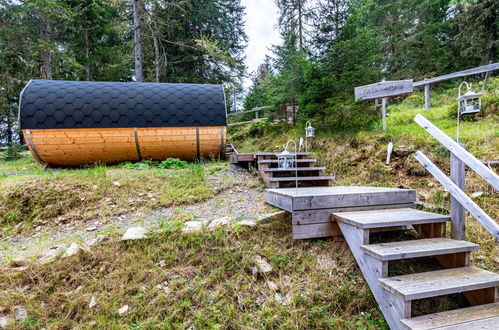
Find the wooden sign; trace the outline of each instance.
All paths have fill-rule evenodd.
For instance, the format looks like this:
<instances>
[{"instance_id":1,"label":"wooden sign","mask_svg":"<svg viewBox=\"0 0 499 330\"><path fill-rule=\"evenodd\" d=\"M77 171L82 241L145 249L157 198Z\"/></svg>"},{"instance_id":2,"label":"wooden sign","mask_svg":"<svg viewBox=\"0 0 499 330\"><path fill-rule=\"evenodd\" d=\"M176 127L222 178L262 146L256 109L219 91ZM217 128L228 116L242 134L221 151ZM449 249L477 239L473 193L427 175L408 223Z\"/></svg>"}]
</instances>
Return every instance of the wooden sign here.
<instances>
[{"instance_id":1,"label":"wooden sign","mask_svg":"<svg viewBox=\"0 0 499 330\"><path fill-rule=\"evenodd\" d=\"M385 81L369 85L357 87L355 89L355 99L358 100L374 99L379 98L384 98L389 96L393 96L413 92L413 79L409 80Z\"/></svg>"}]
</instances>

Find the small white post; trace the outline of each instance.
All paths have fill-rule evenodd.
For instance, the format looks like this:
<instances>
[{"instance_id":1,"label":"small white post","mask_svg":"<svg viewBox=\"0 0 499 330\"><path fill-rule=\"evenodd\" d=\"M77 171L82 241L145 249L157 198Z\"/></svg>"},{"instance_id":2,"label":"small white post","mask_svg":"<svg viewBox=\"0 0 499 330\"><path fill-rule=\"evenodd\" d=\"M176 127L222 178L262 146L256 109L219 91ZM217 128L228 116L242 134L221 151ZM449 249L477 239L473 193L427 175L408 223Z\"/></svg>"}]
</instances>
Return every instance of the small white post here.
<instances>
[{"instance_id":1,"label":"small white post","mask_svg":"<svg viewBox=\"0 0 499 330\"><path fill-rule=\"evenodd\" d=\"M430 84L426 84L425 86L424 84L425 98L425 109L428 110L430 109ZM427 80L427 78L423 79L426 80Z\"/></svg>"}]
</instances>

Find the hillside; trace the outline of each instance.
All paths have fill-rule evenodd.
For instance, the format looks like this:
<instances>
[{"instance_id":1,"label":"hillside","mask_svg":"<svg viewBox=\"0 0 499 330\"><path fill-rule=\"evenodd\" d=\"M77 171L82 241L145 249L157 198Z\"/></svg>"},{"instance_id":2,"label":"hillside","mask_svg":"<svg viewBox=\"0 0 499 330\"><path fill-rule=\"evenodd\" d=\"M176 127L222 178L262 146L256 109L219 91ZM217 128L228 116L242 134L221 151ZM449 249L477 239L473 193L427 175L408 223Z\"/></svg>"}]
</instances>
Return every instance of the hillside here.
<instances>
[{"instance_id":1,"label":"hillside","mask_svg":"<svg viewBox=\"0 0 499 330\"><path fill-rule=\"evenodd\" d=\"M2 230L1 250L4 263L0 277L0 313L16 328L255 328L386 328L386 323L343 238L339 237L321 240L292 241L289 218L277 217L249 227L241 223L275 211L263 203L263 186L258 176L217 161L200 164L169 163L163 167L158 163L123 164L110 167L100 166L78 169L43 171L29 155L14 161L0 161L0 202ZM454 134L455 120L450 114L454 90L431 94L434 102L443 104L428 111L421 111L422 95L415 94L389 106L388 134L381 133L379 127L355 132L330 132L320 128L311 148L340 185L360 185L408 187L417 189L422 208L445 213L449 196L417 163L410 154L415 150L425 150L442 168L448 168L448 154L411 120L419 111L450 134ZM484 97L484 111L477 121L464 121L462 135L470 150L483 160L497 160L499 147L497 95ZM301 128L253 124L230 130L231 139L241 151L272 150L287 140L299 136ZM482 249L473 253L473 265L499 272L498 247L489 234L472 219L468 219L468 239L481 245ZM496 195L486 184L472 175L468 175L468 194L479 193L475 199L496 220L499 213ZM415 307L416 315L464 305L462 296L424 301ZM139 225L153 228L147 239L116 244L125 228ZM64 251L74 241L84 247L75 255L40 263L39 255L52 251ZM193 220L209 223L227 216L232 219L229 224L210 229L206 227L197 232L185 232L181 228ZM395 150L391 164L385 167L386 145L393 140ZM394 272L410 269L416 272L415 264L401 263ZM14 321L20 309L26 311L26 316ZM428 269L434 266L430 263L423 266Z\"/></svg>"}]
</instances>

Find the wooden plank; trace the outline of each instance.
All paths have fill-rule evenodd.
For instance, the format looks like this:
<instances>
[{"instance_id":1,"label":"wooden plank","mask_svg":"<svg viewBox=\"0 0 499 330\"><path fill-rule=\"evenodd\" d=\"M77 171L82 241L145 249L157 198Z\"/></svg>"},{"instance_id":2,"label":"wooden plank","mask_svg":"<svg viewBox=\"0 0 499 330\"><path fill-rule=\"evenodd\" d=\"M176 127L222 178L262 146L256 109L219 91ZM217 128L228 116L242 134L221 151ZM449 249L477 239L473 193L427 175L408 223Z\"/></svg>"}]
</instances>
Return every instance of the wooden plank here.
<instances>
[{"instance_id":1,"label":"wooden plank","mask_svg":"<svg viewBox=\"0 0 499 330\"><path fill-rule=\"evenodd\" d=\"M457 72L432 78L427 79L420 81L414 82L414 87L417 87L438 82L452 79L466 76L473 75L485 72L492 71L499 69L499 62L495 63L478 67Z\"/></svg>"},{"instance_id":2,"label":"wooden plank","mask_svg":"<svg viewBox=\"0 0 499 330\"><path fill-rule=\"evenodd\" d=\"M421 152L419 150L415 155L415 157L451 194L454 198L480 222L498 241L499 239L499 225L475 203L453 182L434 164Z\"/></svg>"},{"instance_id":3,"label":"wooden plank","mask_svg":"<svg viewBox=\"0 0 499 330\"><path fill-rule=\"evenodd\" d=\"M330 216L334 213L355 211L372 210L388 209L403 208L414 208L417 206L415 204L407 203L402 204L379 205L361 206L350 207L334 208L327 209L307 210L300 210L292 212L292 221L293 225L298 225L319 223L334 222L336 221Z\"/></svg>"},{"instance_id":4,"label":"wooden plank","mask_svg":"<svg viewBox=\"0 0 499 330\"><path fill-rule=\"evenodd\" d=\"M364 277L370 288L388 324L391 329L400 329L400 319L411 317L411 301L405 301L401 298L383 289L379 284L379 279L387 276L388 272L388 263L379 261L363 252L360 248L360 245L369 244L369 229L365 230L351 226L345 223L338 223L342 233L346 240Z\"/></svg>"},{"instance_id":5,"label":"wooden plank","mask_svg":"<svg viewBox=\"0 0 499 330\"><path fill-rule=\"evenodd\" d=\"M450 220L450 216L427 212L406 208L394 209L350 212L338 213L334 213L333 216L337 221L343 222L361 228L377 228L397 226L413 225L433 223L442 223Z\"/></svg>"},{"instance_id":6,"label":"wooden plank","mask_svg":"<svg viewBox=\"0 0 499 330\"><path fill-rule=\"evenodd\" d=\"M256 156L277 156L278 153L272 152L258 152L253 154ZM309 152L295 152L297 153L292 153L300 156L307 156L312 154Z\"/></svg>"},{"instance_id":7,"label":"wooden plank","mask_svg":"<svg viewBox=\"0 0 499 330\"><path fill-rule=\"evenodd\" d=\"M499 303L493 303L484 305L470 307L448 311L402 320L402 325L409 329L415 330L432 329L459 329L460 327L467 330L476 329L497 329L499 324ZM489 325L495 326L487 328L477 327L473 325L475 321L482 321L485 320L490 320Z\"/></svg>"},{"instance_id":8,"label":"wooden plank","mask_svg":"<svg viewBox=\"0 0 499 330\"><path fill-rule=\"evenodd\" d=\"M362 245L361 249L365 252L382 261L396 260L429 256L449 254L475 251L479 249L479 245L467 241L455 240L442 237L438 238L422 239L415 240L366 245Z\"/></svg>"},{"instance_id":9,"label":"wooden plank","mask_svg":"<svg viewBox=\"0 0 499 330\"><path fill-rule=\"evenodd\" d=\"M451 219L451 237L458 240L462 240L466 239L465 228L466 221L465 216L465 209L454 196L451 195L450 211ZM465 167L463 162L453 153L451 153L450 160L450 178L464 193L465 189Z\"/></svg>"},{"instance_id":10,"label":"wooden plank","mask_svg":"<svg viewBox=\"0 0 499 330\"><path fill-rule=\"evenodd\" d=\"M269 164L278 163L278 160L276 159L263 159L265 160L261 160L257 163L265 164ZM294 161L298 163L313 163L317 162L317 159L298 159Z\"/></svg>"},{"instance_id":11,"label":"wooden plank","mask_svg":"<svg viewBox=\"0 0 499 330\"><path fill-rule=\"evenodd\" d=\"M363 100L380 98L414 92L413 91L413 79L409 80L385 81L373 84L357 87L355 87L355 100Z\"/></svg>"},{"instance_id":12,"label":"wooden plank","mask_svg":"<svg viewBox=\"0 0 499 330\"><path fill-rule=\"evenodd\" d=\"M274 182L280 182L299 181L319 181L330 180L334 180L334 176L304 176L302 177L279 177L269 178L269 181Z\"/></svg>"},{"instance_id":13,"label":"wooden plank","mask_svg":"<svg viewBox=\"0 0 499 330\"><path fill-rule=\"evenodd\" d=\"M309 239L316 238L338 236L342 234L337 224L329 222L330 223L323 223L304 225L293 225L292 230L293 239L297 240L300 239Z\"/></svg>"},{"instance_id":14,"label":"wooden plank","mask_svg":"<svg viewBox=\"0 0 499 330\"><path fill-rule=\"evenodd\" d=\"M412 300L463 292L499 286L499 275L476 267L463 267L461 268L453 268L429 272L398 276L380 279L379 281L382 287L406 300Z\"/></svg>"},{"instance_id":15,"label":"wooden plank","mask_svg":"<svg viewBox=\"0 0 499 330\"><path fill-rule=\"evenodd\" d=\"M442 144L452 153L461 160L497 190L499 190L499 176L494 171L490 169L447 135L423 116L419 113L414 120L417 123Z\"/></svg>"},{"instance_id":16,"label":"wooden plank","mask_svg":"<svg viewBox=\"0 0 499 330\"><path fill-rule=\"evenodd\" d=\"M326 169L325 167L298 167L296 168L291 169L273 168L268 168L264 169L264 172L286 172L305 171L322 171Z\"/></svg>"},{"instance_id":17,"label":"wooden plank","mask_svg":"<svg viewBox=\"0 0 499 330\"><path fill-rule=\"evenodd\" d=\"M284 196L270 192L268 189L264 191L264 198L267 203L274 206L286 211L290 212L294 211L293 210L292 204L293 206L292 198L288 196Z\"/></svg>"}]
</instances>

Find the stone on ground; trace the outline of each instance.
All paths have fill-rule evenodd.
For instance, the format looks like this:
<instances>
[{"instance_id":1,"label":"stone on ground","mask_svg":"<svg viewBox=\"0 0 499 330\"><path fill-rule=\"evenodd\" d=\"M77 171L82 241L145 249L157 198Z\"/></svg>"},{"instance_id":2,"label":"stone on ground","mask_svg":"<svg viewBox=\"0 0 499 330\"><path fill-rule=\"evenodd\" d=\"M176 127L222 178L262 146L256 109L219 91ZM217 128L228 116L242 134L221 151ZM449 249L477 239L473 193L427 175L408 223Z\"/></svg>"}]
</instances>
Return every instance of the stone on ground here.
<instances>
[{"instance_id":1,"label":"stone on ground","mask_svg":"<svg viewBox=\"0 0 499 330\"><path fill-rule=\"evenodd\" d=\"M281 211L277 212L265 214L259 217L256 221L258 223L264 224L269 223L275 221L279 219L287 213L286 211Z\"/></svg>"},{"instance_id":2,"label":"stone on ground","mask_svg":"<svg viewBox=\"0 0 499 330\"><path fill-rule=\"evenodd\" d=\"M203 223L200 221L187 221L186 223L185 221L183 228L182 227L182 232L187 233L197 232L201 231L203 227Z\"/></svg>"},{"instance_id":3,"label":"stone on ground","mask_svg":"<svg viewBox=\"0 0 499 330\"><path fill-rule=\"evenodd\" d=\"M129 308L129 306L127 305L125 305L121 307L118 311L118 312L120 316L126 314L128 312Z\"/></svg>"},{"instance_id":4,"label":"stone on ground","mask_svg":"<svg viewBox=\"0 0 499 330\"><path fill-rule=\"evenodd\" d=\"M16 313L15 319L18 321L22 321L26 320L28 315L27 312L26 308L22 306L21 306L17 308Z\"/></svg>"},{"instance_id":5,"label":"stone on ground","mask_svg":"<svg viewBox=\"0 0 499 330\"><path fill-rule=\"evenodd\" d=\"M258 272L263 273L267 273L272 271L272 266L262 257L258 255L253 258L253 259L256 265L257 269Z\"/></svg>"},{"instance_id":6,"label":"stone on ground","mask_svg":"<svg viewBox=\"0 0 499 330\"><path fill-rule=\"evenodd\" d=\"M229 216L225 216L227 217L224 217L217 219L211 221L208 226L209 229L213 229L222 226L226 226L232 223L233 221L233 219Z\"/></svg>"},{"instance_id":7,"label":"stone on ground","mask_svg":"<svg viewBox=\"0 0 499 330\"><path fill-rule=\"evenodd\" d=\"M92 296L88 306L88 308L92 308L96 306L97 303L96 300L95 296Z\"/></svg>"},{"instance_id":8,"label":"stone on ground","mask_svg":"<svg viewBox=\"0 0 499 330\"><path fill-rule=\"evenodd\" d=\"M148 232L145 228L141 227L131 227L133 228L128 228L125 233L121 238L121 241L136 240L143 239L147 238L147 234Z\"/></svg>"},{"instance_id":9,"label":"stone on ground","mask_svg":"<svg viewBox=\"0 0 499 330\"><path fill-rule=\"evenodd\" d=\"M106 235L98 235L97 237L90 239L85 242L85 245L89 246L98 245L106 241L110 240L110 237Z\"/></svg>"},{"instance_id":10,"label":"stone on ground","mask_svg":"<svg viewBox=\"0 0 499 330\"><path fill-rule=\"evenodd\" d=\"M240 225L240 226L255 227L257 225L256 221L252 220L242 220L236 223Z\"/></svg>"},{"instance_id":11,"label":"stone on ground","mask_svg":"<svg viewBox=\"0 0 499 330\"><path fill-rule=\"evenodd\" d=\"M70 257L76 255L81 252L86 251L84 250L89 251L80 245L77 243L72 243L66 250L62 256L63 258Z\"/></svg>"},{"instance_id":12,"label":"stone on ground","mask_svg":"<svg viewBox=\"0 0 499 330\"><path fill-rule=\"evenodd\" d=\"M52 247L43 254L37 261L41 264L45 264L50 263L54 261L62 255L65 251L64 247L59 245L57 245Z\"/></svg>"},{"instance_id":13,"label":"stone on ground","mask_svg":"<svg viewBox=\"0 0 499 330\"><path fill-rule=\"evenodd\" d=\"M8 325L9 327L10 319L7 317L0 317L0 328L3 329L7 329Z\"/></svg>"}]
</instances>

